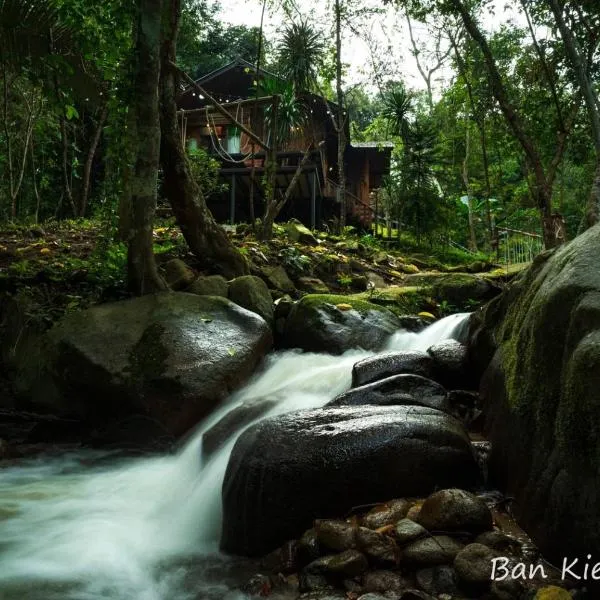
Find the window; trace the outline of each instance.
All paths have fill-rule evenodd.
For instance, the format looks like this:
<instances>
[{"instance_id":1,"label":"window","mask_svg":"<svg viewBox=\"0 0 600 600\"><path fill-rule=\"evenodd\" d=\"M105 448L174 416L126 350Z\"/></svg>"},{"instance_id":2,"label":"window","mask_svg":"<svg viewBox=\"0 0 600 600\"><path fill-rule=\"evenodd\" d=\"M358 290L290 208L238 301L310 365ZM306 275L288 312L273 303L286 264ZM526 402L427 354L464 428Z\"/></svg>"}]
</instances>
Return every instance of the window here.
<instances>
[{"instance_id":1,"label":"window","mask_svg":"<svg viewBox=\"0 0 600 600\"><path fill-rule=\"evenodd\" d=\"M227 152L230 154L235 154L240 153L240 144L241 140L240 131L237 127L233 126L229 126L227 129Z\"/></svg>"}]
</instances>

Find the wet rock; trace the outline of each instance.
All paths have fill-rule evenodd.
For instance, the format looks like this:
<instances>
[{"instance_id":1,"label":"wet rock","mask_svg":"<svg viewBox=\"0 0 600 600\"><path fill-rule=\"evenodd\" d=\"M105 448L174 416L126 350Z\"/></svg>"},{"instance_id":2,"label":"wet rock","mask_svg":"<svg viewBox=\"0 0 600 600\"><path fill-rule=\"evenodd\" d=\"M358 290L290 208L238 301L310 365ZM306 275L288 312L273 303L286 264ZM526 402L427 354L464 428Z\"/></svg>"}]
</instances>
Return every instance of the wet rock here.
<instances>
[{"instance_id":1,"label":"wet rock","mask_svg":"<svg viewBox=\"0 0 600 600\"><path fill-rule=\"evenodd\" d=\"M351 578L363 574L368 568L368 561L364 554L357 550L350 549L335 555L330 555L319 558L308 565L305 569L307 573L323 573L329 575L345 578Z\"/></svg>"},{"instance_id":2,"label":"wet rock","mask_svg":"<svg viewBox=\"0 0 600 600\"><path fill-rule=\"evenodd\" d=\"M247 594L264 597L269 596L272 591L272 584L270 578L266 575L260 574L256 574L242 587L242 591Z\"/></svg>"},{"instance_id":3,"label":"wet rock","mask_svg":"<svg viewBox=\"0 0 600 600\"><path fill-rule=\"evenodd\" d=\"M268 324L272 325L274 318L274 309L271 295L267 286L263 280L256 276L249 275L239 277L231 281L229 287L229 299L236 304L261 316Z\"/></svg>"},{"instance_id":4,"label":"wet rock","mask_svg":"<svg viewBox=\"0 0 600 600\"><path fill-rule=\"evenodd\" d=\"M128 448L144 450L166 451L175 443L176 439L160 422L144 415L131 415L90 433L88 442L91 446L102 447Z\"/></svg>"},{"instance_id":5,"label":"wet rock","mask_svg":"<svg viewBox=\"0 0 600 600\"><path fill-rule=\"evenodd\" d=\"M437 278L432 289L432 294L438 302L445 302L454 307L460 309L469 309L472 302L484 302L493 298L501 292L501 289L488 280L473 275L465 274L449 274Z\"/></svg>"},{"instance_id":6,"label":"wet rock","mask_svg":"<svg viewBox=\"0 0 600 600\"><path fill-rule=\"evenodd\" d=\"M47 333L40 350L41 354L25 375L30 387L28 391L34 405L59 415L77 418L99 427L135 414L143 414L157 422L171 435L178 436L194 425L248 378L271 345L273 336L262 318L222 298L181 293L161 293L115 303L102 304L67 316Z\"/></svg>"},{"instance_id":7,"label":"wet rock","mask_svg":"<svg viewBox=\"0 0 600 600\"><path fill-rule=\"evenodd\" d=\"M507 580L493 582L490 589L489 596L490 600L520 600L525 597L525 586L521 581L514 579L505 579Z\"/></svg>"},{"instance_id":8,"label":"wet rock","mask_svg":"<svg viewBox=\"0 0 600 600\"><path fill-rule=\"evenodd\" d=\"M360 595L357 600L390 600L390 596L388 595L383 595L378 593L368 592L368 593Z\"/></svg>"},{"instance_id":9,"label":"wet rock","mask_svg":"<svg viewBox=\"0 0 600 600\"><path fill-rule=\"evenodd\" d=\"M425 538L419 539L404 547L402 551L402 562L410 563L422 566L429 566L443 564L449 564L453 562L456 556L465 546L454 539L447 536L432 536Z\"/></svg>"},{"instance_id":10,"label":"wet rock","mask_svg":"<svg viewBox=\"0 0 600 600\"><path fill-rule=\"evenodd\" d=\"M364 527L358 527L356 531L356 542L358 547L371 559L380 562L394 563L398 562L399 555L398 548L393 539Z\"/></svg>"},{"instance_id":11,"label":"wet rock","mask_svg":"<svg viewBox=\"0 0 600 600\"><path fill-rule=\"evenodd\" d=\"M518 554L521 549L521 542L515 538L497 530L483 532L475 539L475 543L481 544L499 552L503 553Z\"/></svg>"},{"instance_id":12,"label":"wet rock","mask_svg":"<svg viewBox=\"0 0 600 600\"><path fill-rule=\"evenodd\" d=\"M0 439L0 460L4 460L10 457L11 453L10 446L6 440L2 439Z\"/></svg>"},{"instance_id":13,"label":"wet rock","mask_svg":"<svg viewBox=\"0 0 600 600\"><path fill-rule=\"evenodd\" d=\"M431 532L438 531L449 531L478 533L492 529L493 521L491 513L485 502L469 492L459 489L446 489L435 493L428 497L423 504L419 513L418 522Z\"/></svg>"},{"instance_id":14,"label":"wet rock","mask_svg":"<svg viewBox=\"0 0 600 600\"><path fill-rule=\"evenodd\" d=\"M481 404L479 394L476 392L464 390L452 390L448 392L448 400L449 412L468 426L481 416Z\"/></svg>"},{"instance_id":15,"label":"wet rock","mask_svg":"<svg viewBox=\"0 0 600 600\"><path fill-rule=\"evenodd\" d=\"M289 277L285 269L280 265L275 266L265 266L260 269L260 272L268 285L272 288L288 294L293 294L296 290L295 285Z\"/></svg>"},{"instance_id":16,"label":"wet rock","mask_svg":"<svg viewBox=\"0 0 600 600\"><path fill-rule=\"evenodd\" d=\"M261 569L274 574L291 574L297 571L299 566L298 557L298 542L292 540L287 542L273 552L262 558L260 565Z\"/></svg>"},{"instance_id":17,"label":"wet rock","mask_svg":"<svg viewBox=\"0 0 600 600\"><path fill-rule=\"evenodd\" d=\"M455 340L452 339L441 342L430 347L427 352L432 357L433 361L434 379L449 389L473 389L477 382L473 381L469 373L467 349L465 345Z\"/></svg>"},{"instance_id":18,"label":"wet rock","mask_svg":"<svg viewBox=\"0 0 600 600\"><path fill-rule=\"evenodd\" d=\"M408 518L404 518L397 522L395 529L395 533L396 539L399 545L404 545L414 540L428 535L427 531L423 526Z\"/></svg>"},{"instance_id":19,"label":"wet rock","mask_svg":"<svg viewBox=\"0 0 600 600\"><path fill-rule=\"evenodd\" d=\"M225 551L245 555L263 555L287 540L296 538L322 514L345 514L353 507L373 503L381 498L423 496L439 485L447 485L451 481L469 487L477 484L479 476L466 433L458 421L435 410L418 406L400 407L341 407L299 411L263 420L247 429L238 439L231 454L223 485L223 525L222 546ZM323 542L323 525L316 524L317 536Z\"/></svg>"},{"instance_id":20,"label":"wet rock","mask_svg":"<svg viewBox=\"0 0 600 600\"><path fill-rule=\"evenodd\" d=\"M316 520L314 529L317 543L332 550L343 551L355 547L355 535L356 527L350 523L344 521L326 520Z\"/></svg>"},{"instance_id":21,"label":"wet rock","mask_svg":"<svg viewBox=\"0 0 600 600\"><path fill-rule=\"evenodd\" d=\"M297 552L297 558L300 565L303 566L317 559L320 555L320 544L318 538L316 528L312 528L307 530L298 541L296 550ZM346 548L351 548L351 543L348 547Z\"/></svg>"},{"instance_id":22,"label":"wet rock","mask_svg":"<svg viewBox=\"0 0 600 600\"><path fill-rule=\"evenodd\" d=\"M300 290L312 294L329 294L329 288L321 279L308 277L302 277L296 280L296 287Z\"/></svg>"},{"instance_id":23,"label":"wet rock","mask_svg":"<svg viewBox=\"0 0 600 600\"><path fill-rule=\"evenodd\" d=\"M400 593L406 590L410 587L409 583L405 577L396 572L385 570L375 570L365 574L363 578L363 587L364 591L381 593L392 592Z\"/></svg>"},{"instance_id":24,"label":"wet rock","mask_svg":"<svg viewBox=\"0 0 600 600\"><path fill-rule=\"evenodd\" d=\"M317 294L304 296L292 309L286 322L282 339L286 347L297 348L307 351L340 354L352 348L360 348L376 351L382 348L387 340L399 327L399 320L393 313L382 307L348 296L322 295Z\"/></svg>"},{"instance_id":25,"label":"wet rock","mask_svg":"<svg viewBox=\"0 0 600 600\"><path fill-rule=\"evenodd\" d=\"M371 529L376 529L390 525L393 525L405 516L410 507L410 503L404 499L398 499L375 507L368 512L363 518L362 523L363 526Z\"/></svg>"},{"instance_id":26,"label":"wet rock","mask_svg":"<svg viewBox=\"0 0 600 600\"><path fill-rule=\"evenodd\" d=\"M418 522L418 515L419 515L422 504L422 502L417 502L410 508L406 516L406 518L407 518L415 522Z\"/></svg>"},{"instance_id":27,"label":"wet rock","mask_svg":"<svg viewBox=\"0 0 600 600\"><path fill-rule=\"evenodd\" d=\"M403 593L400 600L436 600L436 598L422 591L417 590L409 590ZM443 600L448 600L447 598ZM443 596L439 599L443 598Z\"/></svg>"},{"instance_id":28,"label":"wet rock","mask_svg":"<svg viewBox=\"0 0 600 600\"><path fill-rule=\"evenodd\" d=\"M191 285L196 280L196 274L185 262L180 259L173 259L166 262L163 266L166 281L170 288L175 291L179 291Z\"/></svg>"},{"instance_id":29,"label":"wet rock","mask_svg":"<svg viewBox=\"0 0 600 600\"><path fill-rule=\"evenodd\" d=\"M311 595L315 600L323 598L329 598L329 593L335 593L334 586L329 581L325 575L321 574L308 572L304 569L299 575L299 591L302 593L320 591L328 592L323 596Z\"/></svg>"},{"instance_id":30,"label":"wet rock","mask_svg":"<svg viewBox=\"0 0 600 600\"><path fill-rule=\"evenodd\" d=\"M498 552L493 550L488 547L481 544L473 543L465 547L456 557L454 561L454 568L461 581L467 590L482 591L490 587L491 583L492 567L492 560L499 556Z\"/></svg>"},{"instance_id":31,"label":"wet rock","mask_svg":"<svg viewBox=\"0 0 600 600\"><path fill-rule=\"evenodd\" d=\"M358 387L399 374L408 374L419 375L427 378L431 378L433 374L433 361L430 355L425 352L415 351L402 351L382 354L365 359L356 363L353 368L352 375L352 388Z\"/></svg>"},{"instance_id":32,"label":"wet rock","mask_svg":"<svg viewBox=\"0 0 600 600\"><path fill-rule=\"evenodd\" d=\"M418 333L424 330L429 324L429 316L423 316L426 315L430 315L430 313L423 312L418 316L409 316L411 315L400 316L401 327L405 330L414 333ZM432 320L436 319L431 314Z\"/></svg>"},{"instance_id":33,"label":"wet rock","mask_svg":"<svg viewBox=\"0 0 600 600\"><path fill-rule=\"evenodd\" d=\"M424 591L435 596L446 593L452 595L456 595L459 593L456 573L452 567L445 565L421 569L416 574L416 580L419 587Z\"/></svg>"},{"instance_id":34,"label":"wet rock","mask_svg":"<svg viewBox=\"0 0 600 600\"><path fill-rule=\"evenodd\" d=\"M306 245L314 246L318 245L318 241L310 230L299 221L295 219L291 219L286 225L287 234L290 241Z\"/></svg>"},{"instance_id":35,"label":"wet rock","mask_svg":"<svg viewBox=\"0 0 600 600\"><path fill-rule=\"evenodd\" d=\"M202 276L197 278L185 291L198 295L205 295L223 297L227 298L229 285L226 279L220 275L212 275L208 276Z\"/></svg>"},{"instance_id":36,"label":"wet rock","mask_svg":"<svg viewBox=\"0 0 600 600\"><path fill-rule=\"evenodd\" d=\"M420 405L439 410L446 411L448 407L446 390L434 381L417 375L396 375L359 387L354 388L338 396L326 405L329 406L350 406L373 405L381 406L402 405Z\"/></svg>"}]
</instances>

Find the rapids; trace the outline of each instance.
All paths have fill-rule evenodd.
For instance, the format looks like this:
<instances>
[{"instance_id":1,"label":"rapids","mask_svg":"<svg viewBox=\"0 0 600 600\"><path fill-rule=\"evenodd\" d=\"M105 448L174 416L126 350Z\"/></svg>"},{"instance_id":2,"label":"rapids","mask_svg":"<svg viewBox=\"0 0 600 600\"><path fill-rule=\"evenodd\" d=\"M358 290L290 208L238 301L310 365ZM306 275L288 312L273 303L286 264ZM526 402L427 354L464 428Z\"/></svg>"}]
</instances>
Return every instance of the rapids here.
<instances>
[{"instance_id":1,"label":"rapids","mask_svg":"<svg viewBox=\"0 0 600 600\"><path fill-rule=\"evenodd\" d=\"M247 425L241 428L203 465L201 458L201 436L231 410L252 399L264 398L276 401L267 417L298 409L319 407L350 387L353 363L373 354L357 350L338 356L290 351L271 354L253 379L187 437L175 454L124 460L115 452L79 451L12 462L0 469L0 600L192 600L240 598L238 593L232 590L255 571L252 561L227 558L218 552L221 519L220 492L229 455L238 435ZM384 351L413 349L424 350L440 340L451 338L468 316L464 313L442 319L418 334L400 331L391 337Z\"/></svg>"}]
</instances>

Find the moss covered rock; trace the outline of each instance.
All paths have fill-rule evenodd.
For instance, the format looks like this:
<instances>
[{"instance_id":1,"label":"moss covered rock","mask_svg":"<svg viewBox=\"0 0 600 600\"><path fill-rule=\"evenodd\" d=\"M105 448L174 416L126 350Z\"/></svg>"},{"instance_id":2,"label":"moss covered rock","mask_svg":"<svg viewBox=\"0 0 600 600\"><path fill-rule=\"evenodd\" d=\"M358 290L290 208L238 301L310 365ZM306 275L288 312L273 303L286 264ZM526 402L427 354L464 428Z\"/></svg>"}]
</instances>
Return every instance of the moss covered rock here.
<instances>
[{"instance_id":1,"label":"moss covered rock","mask_svg":"<svg viewBox=\"0 0 600 600\"><path fill-rule=\"evenodd\" d=\"M231 281L229 288L229 299L238 305L259 315L268 323L272 326L274 318L274 307L270 292L264 281L258 277L249 275L239 277Z\"/></svg>"},{"instance_id":2,"label":"moss covered rock","mask_svg":"<svg viewBox=\"0 0 600 600\"><path fill-rule=\"evenodd\" d=\"M212 275L210 276L202 276L197 278L186 291L198 295L204 295L224 297L227 298L229 285L226 279L220 275Z\"/></svg>"},{"instance_id":3,"label":"moss covered rock","mask_svg":"<svg viewBox=\"0 0 600 600\"><path fill-rule=\"evenodd\" d=\"M492 443L490 468L496 479L518 501L521 523L544 552L554 558L600 554L600 479L597 474L600 461L600 268L600 226L596 226L558 250L540 255L506 292L471 319L470 354L484 372L480 390L486 410L486 429Z\"/></svg>"},{"instance_id":4,"label":"moss covered rock","mask_svg":"<svg viewBox=\"0 0 600 600\"><path fill-rule=\"evenodd\" d=\"M400 328L400 322L394 314L385 308L353 296L342 296L319 294L312 294L304 297L292 309L286 321L283 337L283 346L302 349L306 351L323 352L338 354L353 348L361 348L374 351L382 348L387 338Z\"/></svg>"},{"instance_id":5,"label":"moss covered rock","mask_svg":"<svg viewBox=\"0 0 600 600\"><path fill-rule=\"evenodd\" d=\"M310 230L299 221L294 218L287 223L286 228L289 239L294 242L307 245L318 245L318 241Z\"/></svg>"},{"instance_id":6,"label":"moss covered rock","mask_svg":"<svg viewBox=\"0 0 600 600\"><path fill-rule=\"evenodd\" d=\"M474 303L480 303L491 299L500 293L501 289L488 280L474 275L454 273L456 274L448 274L437 279L432 286L432 293L435 299L439 302L445 302L457 308L462 309L467 308Z\"/></svg>"},{"instance_id":7,"label":"moss covered rock","mask_svg":"<svg viewBox=\"0 0 600 600\"><path fill-rule=\"evenodd\" d=\"M68 316L45 335L43 351L25 379L30 383L28 394L37 408L45 408L53 413L77 417L94 426L104 425L134 414L145 415L157 421L171 434L178 436L193 426L231 392L248 378L271 345L271 331L263 319L223 298L180 293L163 293L94 307Z\"/></svg>"}]
</instances>

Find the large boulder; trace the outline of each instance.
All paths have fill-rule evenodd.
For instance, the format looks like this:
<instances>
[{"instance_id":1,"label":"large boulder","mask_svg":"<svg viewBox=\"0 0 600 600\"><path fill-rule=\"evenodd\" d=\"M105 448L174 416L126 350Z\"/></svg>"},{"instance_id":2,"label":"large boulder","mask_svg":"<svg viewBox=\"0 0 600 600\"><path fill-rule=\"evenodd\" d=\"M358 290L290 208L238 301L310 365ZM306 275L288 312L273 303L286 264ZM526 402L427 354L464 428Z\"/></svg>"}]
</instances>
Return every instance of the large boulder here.
<instances>
[{"instance_id":1,"label":"large boulder","mask_svg":"<svg viewBox=\"0 0 600 600\"><path fill-rule=\"evenodd\" d=\"M600 554L600 480L598 468L600 461L600 280L600 226L595 226L565 246L537 257L532 265L503 296L475 315L471 321L471 354L473 363L485 369L480 390L485 408L485 430L492 443L490 471L497 483L516 499L517 517L537 545L552 559Z\"/></svg>"},{"instance_id":2,"label":"large boulder","mask_svg":"<svg viewBox=\"0 0 600 600\"><path fill-rule=\"evenodd\" d=\"M291 241L306 245L310 245L314 246L318 245L318 241L310 230L299 221L295 219L291 219L286 225L288 237Z\"/></svg>"},{"instance_id":3,"label":"large boulder","mask_svg":"<svg viewBox=\"0 0 600 600\"><path fill-rule=\"evenodd\" d=\"M286 321L282 342L284 346L291 348L299 348L306 351L340 354L352 348L361 348L374 351L380 350L388 338L400 328L400 322L392 312L384 308L353 297L317 294L304 296L292 309Z\"/></svg>"},{"instance_id":4,"label":"large boulder","mask_svg":"<svg viewBox=\"0 0 600 600\"><path fill-rule=\"evenodd\" d=\"M398 352L391 352L364 359L354 365L352 373L352 387L357 387L395 375L404 374L413 374L429 378L433 377L433 361L431 356L425 352L419 351L402 351Z\"/></svg>"},{"instance_id":5,"label":"large boulder","mask_svg":"<svg viewBox=\"0 0 600 600\"><path fill-rule=\"evenodd\" d=\"M442 386L435 382L422 376L409 374L400 374L352 389L338 396L330 402L327 406L349 406L372 405L386 406L395 405L422 405L444 411L449 409L447 392Z\"/></svg>"},{"instance_id":6,"label":"large boulder","mask_svg":"<svg viewBox=\"0 0 600 600\"><path fill-rule=\"evenodd\" d=\"M230 282L229 289L229 299L240 306L258 314L269 324L273 324L274 316L274 308L272 298L266 283L260 278L252 275L247 275L236 278Z\"/></svg>"},{"instance_id":7,"label":"large boulder","mask_svg":"<svg viewBox=\"0 0 600 600\"><path fill-rule=\"evenodd\" d=\"M481 303L491 299L498 295L502 290L489 280L475 275L458 273L444 275L435 281L432 288L432 293L435 299L441 302L445 302L454 307L461 309L468 309L474 304Z\"/></svg>"},{"instance_id":8,"label":"large boulder","mask_svg":"<svg viewBox=\"0 0 600 600\"><path fill-rule=\"evenodd\" d=\"M95 425L119 420L128 415L140 414L155 420L171 434L178 436L194 425L232 391L246 381L272 343L270 328L262 318L222 298L181 293L163 293L94 307L68 316L47 333L39 355L32 358L27 379L31 385L29 392L35 406L57 414L73 416Z\"/></svg>"},{"instance_id":9,"label":"large boulder","mask_svg":"<svg viewBox=\"0 0 600 600\"><path fill-rule=\"evenodd\" d=\"M470 488L477 484L479 475L467 434L459 422L439 411L421 406L373 407L362 406L305 410L263 420L247 429L238 439L232 452L223 483L223 523L222 548L230 553L261 556L289 539L298 537L318 518L345 514L353 507L373 503L385 498L427 495L436 488L457 485Z\"/></svg>"}]
</instances>

